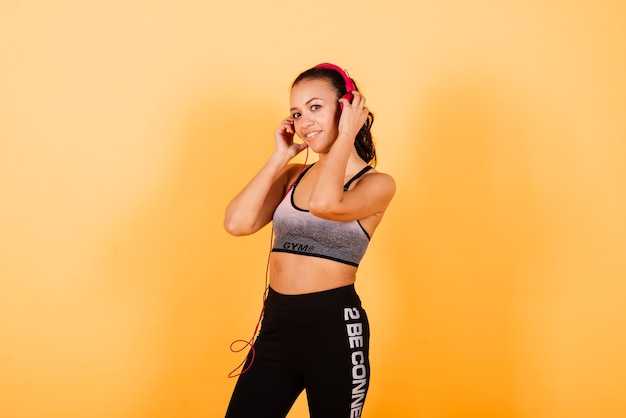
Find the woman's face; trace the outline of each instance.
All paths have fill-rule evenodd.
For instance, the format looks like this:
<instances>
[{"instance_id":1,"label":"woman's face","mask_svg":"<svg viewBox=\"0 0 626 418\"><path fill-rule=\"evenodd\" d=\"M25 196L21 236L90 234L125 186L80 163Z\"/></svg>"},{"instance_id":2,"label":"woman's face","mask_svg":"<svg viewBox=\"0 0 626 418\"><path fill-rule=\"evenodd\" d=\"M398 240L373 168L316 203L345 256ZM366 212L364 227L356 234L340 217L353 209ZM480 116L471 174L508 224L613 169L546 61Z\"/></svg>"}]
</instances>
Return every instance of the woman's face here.
<instances>
[{"instance_id":1,"label":"woman's face","mask_svg":"<svg viewBox=\"0 0 626 418\"><path fill-rule=\"evenodd\" d=\"M338 136L338 123L340 115L337 92L328 81L321 79L307 79L298 83L292 88L290 98L291 116L294 120L294 126L297 134L314 152L321 153L328 151Z\"/></svg>"}]
</instances>

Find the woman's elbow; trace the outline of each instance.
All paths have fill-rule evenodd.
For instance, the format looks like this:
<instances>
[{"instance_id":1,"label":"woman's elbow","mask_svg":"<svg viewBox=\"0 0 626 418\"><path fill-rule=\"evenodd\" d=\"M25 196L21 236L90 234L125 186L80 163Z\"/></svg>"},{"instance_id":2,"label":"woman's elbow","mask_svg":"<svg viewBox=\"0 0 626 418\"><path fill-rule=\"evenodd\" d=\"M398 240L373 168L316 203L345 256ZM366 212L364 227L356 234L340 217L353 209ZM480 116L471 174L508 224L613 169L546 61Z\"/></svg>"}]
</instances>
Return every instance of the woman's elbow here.
<instances>
[{"instance_id":1,"label":"woman's elbow","mask_svg":"<svg viewBox=\"0 0 626 418\"><path fill-rule=\"evenodd\" d=\"M317 217L327 219L332 219L336 215L336 211L332 209L334 207L330 202L322 200L310 200L308 203L308 209L311 214Z\"/></svg>"},{"instance_id":2,"label":"woman's elbow","mask_svg":"<svg viewBox=\"0 0 626 418\"><path fill-rule=\"evenodd\" d=\"M229 218L225 218L223 225L225 230L230 234L234 236L243 236L251 234L250 229L246 227L241 223Z\"/></svg>"}]
</instances>

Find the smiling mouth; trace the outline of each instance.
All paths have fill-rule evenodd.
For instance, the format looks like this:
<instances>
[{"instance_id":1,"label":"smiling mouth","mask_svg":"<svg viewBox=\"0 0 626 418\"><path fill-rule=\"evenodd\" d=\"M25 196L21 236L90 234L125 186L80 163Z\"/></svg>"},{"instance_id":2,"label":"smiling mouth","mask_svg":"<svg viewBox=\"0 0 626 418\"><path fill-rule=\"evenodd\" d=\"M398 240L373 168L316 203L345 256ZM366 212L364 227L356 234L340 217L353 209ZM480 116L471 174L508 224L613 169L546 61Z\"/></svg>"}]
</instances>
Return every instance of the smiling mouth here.
<instances>
[{"instance_id":1,"label":"smiling mouth","mask_svg":"<svg viewBox=\"0 0 626 418\"><path fill-rule=\"evenodd\" d=\"M311 139L317 136L322 132L320 131L313 131L315 132L310 132L305 135L306 140L307 139Z\"/></svg>"}]
</instances>

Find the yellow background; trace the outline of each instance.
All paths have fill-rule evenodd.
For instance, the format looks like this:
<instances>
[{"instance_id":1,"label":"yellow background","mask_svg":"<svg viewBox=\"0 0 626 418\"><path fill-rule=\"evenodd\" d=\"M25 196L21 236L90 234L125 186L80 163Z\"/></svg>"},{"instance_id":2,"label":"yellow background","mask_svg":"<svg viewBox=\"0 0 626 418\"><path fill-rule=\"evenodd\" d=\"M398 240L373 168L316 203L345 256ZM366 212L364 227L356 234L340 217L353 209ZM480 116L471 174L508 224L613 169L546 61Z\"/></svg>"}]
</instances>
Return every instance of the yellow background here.
<instances>
[{"instance_id":1,"label":"yellow background","mask_svg":"<svg viewBox=\"0 0 626 418\"><path fill-rule=\"evenodd\" d=\"M364 417L476 418L612 418L626 415L626 285L626 7L622 1L408 1L294 1L1 0L0 9L0 415L4 418L169 418L222 416L235 381L226 377L242 358L228 350L231 340L250 337L259 311L270 230L245 238L228 237L221 225L225 205L273 150L273 131L287 112L290 82L300 71L325 60L346 67L359 84L377 118L374 126L381 170L394 175L399 189L362 265L357 286L371 318L373 379ZM302 398L289 417L307 416Z\"/></svg>"}]
</instances>

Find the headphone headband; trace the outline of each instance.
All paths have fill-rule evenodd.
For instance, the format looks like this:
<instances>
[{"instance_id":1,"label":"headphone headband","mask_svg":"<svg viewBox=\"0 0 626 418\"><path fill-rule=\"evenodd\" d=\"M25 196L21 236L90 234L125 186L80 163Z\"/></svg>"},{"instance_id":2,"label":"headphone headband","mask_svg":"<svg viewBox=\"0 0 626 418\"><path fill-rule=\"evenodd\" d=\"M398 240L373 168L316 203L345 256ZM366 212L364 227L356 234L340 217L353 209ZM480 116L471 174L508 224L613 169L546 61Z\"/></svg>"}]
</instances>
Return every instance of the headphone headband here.
<instances>
[{"instance_id":1,"label":"headphone headband","mask_svg":"<svg viewBox=\"0 0 626 418\"><path fill-rule=\"evenodd\" d=\"M356 90L355 86L352 80L348 74L347 71L336 65L329 63L323 63L318 65L313 68L323 68L333 70L339 73L343 77L345 84L347 93L350 93Z\"/></svg>"}]
</instances>

